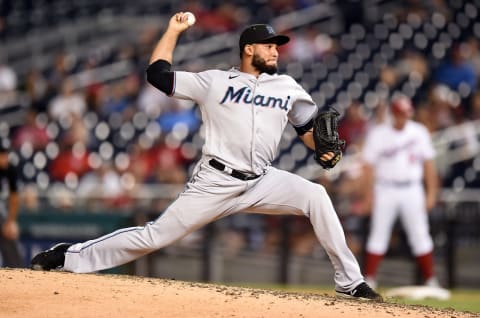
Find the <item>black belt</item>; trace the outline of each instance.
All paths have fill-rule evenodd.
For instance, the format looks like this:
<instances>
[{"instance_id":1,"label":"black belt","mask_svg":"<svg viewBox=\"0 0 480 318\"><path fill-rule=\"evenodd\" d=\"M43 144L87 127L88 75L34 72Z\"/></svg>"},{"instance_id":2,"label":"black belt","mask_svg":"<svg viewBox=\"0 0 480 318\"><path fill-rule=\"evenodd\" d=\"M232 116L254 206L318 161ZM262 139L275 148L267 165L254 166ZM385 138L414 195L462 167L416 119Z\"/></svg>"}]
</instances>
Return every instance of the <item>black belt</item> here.
<instances>
[{"instance_id":1,"label":"black belt","mask_svg":"<svg viewBox=\"0 0 480 318\"><path fill-rule=\"evenodd\" d=\"M210 165L216 169L227 173L233 177L244 181L253 180L259 177L260 177L260 175L250 174L244 173L240 171L232 169L227 168L226 166L215 159L211 159L209 162Z\"/></svg>"}]
</instances>

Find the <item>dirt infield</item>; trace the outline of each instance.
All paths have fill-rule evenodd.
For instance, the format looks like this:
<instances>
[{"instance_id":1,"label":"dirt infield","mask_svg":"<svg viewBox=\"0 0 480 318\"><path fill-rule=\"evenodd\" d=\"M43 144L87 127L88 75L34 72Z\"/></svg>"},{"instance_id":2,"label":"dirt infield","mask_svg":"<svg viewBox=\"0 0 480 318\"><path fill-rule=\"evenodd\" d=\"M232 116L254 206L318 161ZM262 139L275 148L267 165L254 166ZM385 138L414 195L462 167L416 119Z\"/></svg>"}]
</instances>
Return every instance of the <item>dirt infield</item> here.
<instances>
[{"instance_id":1,"label":"dirt infield","mask_svg":"<svg viewBox=\"0 0 480 318\"><path fill-rule=\"evenodd\" d=\"M69 318L104 317L156 317L160 318L187 317L276 317L296 317L300 318L317 317L423 317L473 317L473 315L447 310L441 311L419 306L403 306L385 303L372 303L341 300L325 295L278 292L255 289L242 288L150 278L116 275L75 274L62 272L37 272L25 269L0 269L0 317L16 318L21 317L65 317Z\"/></svg>"}]
</instances>

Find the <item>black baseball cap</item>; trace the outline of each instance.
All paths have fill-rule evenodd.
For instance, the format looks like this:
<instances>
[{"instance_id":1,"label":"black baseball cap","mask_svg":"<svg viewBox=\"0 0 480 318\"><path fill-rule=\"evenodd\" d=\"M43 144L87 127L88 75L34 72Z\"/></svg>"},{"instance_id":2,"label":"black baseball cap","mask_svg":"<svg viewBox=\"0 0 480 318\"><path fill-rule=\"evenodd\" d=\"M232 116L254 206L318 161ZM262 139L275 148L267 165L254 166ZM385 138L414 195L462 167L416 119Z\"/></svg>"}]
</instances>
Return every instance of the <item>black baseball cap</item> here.
<instances>
[{"instance_id":1,"label":"black baseball cap","mask_svg":"<svg viewBox=\"0 0 480 318\"><path fill-rule=\"evenodd\" d=\"M285 35L277 34L271 26L267 24L255 24L249 26L242 32L240 36L239 43L240 52L242 52L244 47L248 44L261 43L274 43L278 45L282 45L287 43L291 39Z\"/></svg>"}]
</instances>

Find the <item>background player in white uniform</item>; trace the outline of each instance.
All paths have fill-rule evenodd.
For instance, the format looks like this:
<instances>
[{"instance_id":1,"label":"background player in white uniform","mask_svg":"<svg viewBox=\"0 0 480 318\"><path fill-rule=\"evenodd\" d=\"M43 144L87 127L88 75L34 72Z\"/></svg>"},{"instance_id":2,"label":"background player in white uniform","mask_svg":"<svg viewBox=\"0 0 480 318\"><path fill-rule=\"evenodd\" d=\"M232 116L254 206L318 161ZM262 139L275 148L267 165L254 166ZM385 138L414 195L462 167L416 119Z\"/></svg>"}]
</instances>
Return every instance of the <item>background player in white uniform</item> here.
<instances>
[{"instance_id":1,"label":"background player in white uniform","mask_svg":"<svg viewBox=\"0 0 480 318\"><path fill-rule=\"evenodd\" d=\"M288 122L292 124L305 144L313 149L312 121L317 113L317 108L310 95L289 76L276 74L278 54L277 47L289 41L288 37L276 34L269 25L253 25L244 30L240 37L241 67L227 71L211 70L198 73L170 71L175 46L180 34L188 28L184 13L178 13L171 18L167 29L154 50L147 73L147 79L155 86L173 97L192 100L199 105L206 132L203 154L184 190L157 220L140 227L122 229L98 239L72 245L59 244L47 251L41 253L32 259L32 268L43 270L58 268L79 273L99 271L126 263L172 243L212 221L239 212L304 215L309 218L320 242L328 254L335 270L334 280L337 293L342 296L355 298L381 300L380 296L365 283L357 261L347 246L342 228L329 196L321 185L310 182L296 175L272 167L271 163L275 158L282 133ZM333 153L327 153L322 156L325 160L333 159Z\"/></svg>"},{"instance_id":2,"label":"background player in white uniform","mask_svg":"<svg viewBox=\"0 0 480 318\"><path fill-rule=\"evenodd\" d=\"M433 252L433 243L429 232L428 213L435 205L438 191L438 179L434 159L435 153L428 130L422 124L412 121L413 109L410 99L404 96L393 98L390 109L392 117L391 121L373 127L367 136L363 149L362 156L365 163L367 176L374 183L372 212L369 237L367 241L364 274L370 285L376 285L375 276L379 265L388 248L391 234L395 221L399 216L408 239L409 244L419 266L424 281L429 285L437 285L438 283L434 275Z\"/></svg>"}]
</instances>

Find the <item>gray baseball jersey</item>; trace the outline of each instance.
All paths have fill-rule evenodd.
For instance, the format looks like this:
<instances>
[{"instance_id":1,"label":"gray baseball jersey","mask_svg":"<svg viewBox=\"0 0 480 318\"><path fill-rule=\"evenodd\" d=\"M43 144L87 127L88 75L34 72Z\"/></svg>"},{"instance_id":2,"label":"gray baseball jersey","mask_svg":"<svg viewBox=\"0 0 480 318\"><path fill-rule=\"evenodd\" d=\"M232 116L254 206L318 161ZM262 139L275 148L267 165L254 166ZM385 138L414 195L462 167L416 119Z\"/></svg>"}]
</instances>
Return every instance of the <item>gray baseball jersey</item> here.
<instances>
[{"instance_id":1,"label":"gray baseball jersey","mask_svg":"<svg viewBox=\"0 0 480 318\"><path fill-rule=\"evenodd\" d=\"M357 261L347 246L343 230L328 194L322 186L304 179L297 175L274 168L270 164L275 157L282 133L288 121L300 128L310 121L317 111L317 107L308 94L290 76L262 74L257 77L233 69L229 71L212 70L198 73L175 72L173 97L195 100L199 105L206 132L203 154L184 190L158 219L141 227L122 229L95 240L72 245L66 253L64 269L75 272L92 272L121 265L174 242L210 222L238 212L303 215L310 219L317 237L332 261L335 272L334 278L337 291L349 291L363 281ZM260 175L250 179L240 179L232 170ZM212 158L221 163L212 165Z\"/></svg>"},{"instance_id":2,"label":"gray baseball jersey","mask_svg":"<svg viewBox=\"0 0 480 318\"><path fill-rule=\"evenodd\" d=\"M233 69L229 71L211 70L199 73L181 72L175 72L174 97L185 99L191 99L199 104L206 133L206 140L203 150L204 155L216 157L231 168L261 174L265 169L275 158L282 133L288 120L295 126L301 126L308 122L317 112L317 107L308 93L289 76L285 75L270 75L263 73L257 78L252 75Z\"/></svg>"}]
</instances>

